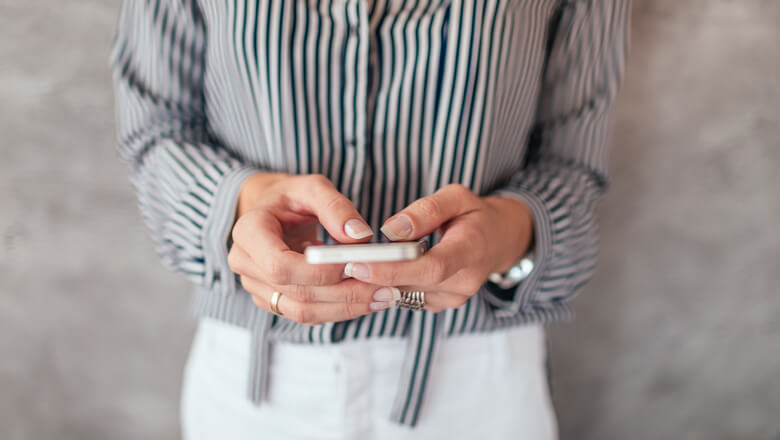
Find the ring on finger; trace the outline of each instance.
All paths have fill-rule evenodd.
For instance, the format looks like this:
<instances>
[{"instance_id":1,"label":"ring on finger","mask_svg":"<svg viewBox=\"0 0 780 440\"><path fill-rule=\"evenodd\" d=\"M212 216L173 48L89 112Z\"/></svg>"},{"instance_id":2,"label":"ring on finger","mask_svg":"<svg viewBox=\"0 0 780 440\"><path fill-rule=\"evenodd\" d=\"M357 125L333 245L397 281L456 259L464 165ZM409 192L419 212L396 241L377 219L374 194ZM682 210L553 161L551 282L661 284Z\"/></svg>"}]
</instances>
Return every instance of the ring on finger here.
<instances>
[{"instance_id":1,"label":"ring on finger","mask_svg":"<svg viewBox=\"0 0 780 440\"><path fill-rule=\"evenodd\" d=\"M273 292L270 303L270 307L272 312L278 316L284 316L282 312L279 310L278 305L280 299L282 295L282 293L278 291L273 291Z\"/></svg>"},{"instance_id":2,"label":"ring on finger","mask_svg":"<svg viewBox=\"0 0 780 440\"><path fill-rule=\"evenodd\" d=\"M399 308L404 309L418 311L423 309L425 305L425 291L401 291L401 297L397 304Z\"/></svg>"}]
</instances>

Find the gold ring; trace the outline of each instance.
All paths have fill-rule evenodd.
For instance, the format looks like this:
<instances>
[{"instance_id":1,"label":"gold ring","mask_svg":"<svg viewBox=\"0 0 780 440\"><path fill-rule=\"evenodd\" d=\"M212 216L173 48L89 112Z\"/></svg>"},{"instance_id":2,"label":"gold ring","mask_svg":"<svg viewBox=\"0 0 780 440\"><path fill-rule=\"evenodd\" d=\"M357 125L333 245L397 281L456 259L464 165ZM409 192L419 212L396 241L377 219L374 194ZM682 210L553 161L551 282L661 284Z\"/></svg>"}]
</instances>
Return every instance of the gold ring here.
<instances>
[{"instance_id":1,"label":"gold ring","mask_svg":"<svg viewBox=\"0 0 780 440\"><path fill-rule=\"evenodd\" d=\"M278 306L279 300L282 295L279 291L273 291L272 297L271 298L270 305L271 311L275 314L279 316L283 316L283 313L279 311Z\"/></svg>"}]
</instances>

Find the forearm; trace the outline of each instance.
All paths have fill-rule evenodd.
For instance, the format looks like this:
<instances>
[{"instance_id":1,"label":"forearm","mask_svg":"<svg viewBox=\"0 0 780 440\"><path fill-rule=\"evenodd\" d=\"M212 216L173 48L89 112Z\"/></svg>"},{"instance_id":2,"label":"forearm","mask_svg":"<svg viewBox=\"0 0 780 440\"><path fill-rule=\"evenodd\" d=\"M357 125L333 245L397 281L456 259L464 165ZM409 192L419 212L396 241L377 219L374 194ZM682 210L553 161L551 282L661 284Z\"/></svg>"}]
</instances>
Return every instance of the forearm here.
<instances>
[{"instance_id":1,"label":"forearm","mask_svg":"<svg viewBox=\"0 0 780 440\"><path fill-rule=\"evenodd\" d=\"M163 262L174 270L185 274L197 284L231 293L235 286L226 260L227 240L234 216L240 184L254 171L251 166L229 151L208 133L203 86L205 63L201 49L205 43L205 29L196 2L188 1L183 3L161 0L158 11L154 5L140 1L125 1L120 15L112 60L117 107L120 156L130 165L131 179L137 191L141 213ZM162 16L177 23L178 35L173 35L171 28L161 25Z\"/></svg>"},{"instance_id":2,"label":"forearm","mask_svg":"<svg viewBox=\"0 0 780 440\"><path fill-rule=\"evenodd\" d=\"M513 313L524 307L544 307L570 298L590 278L596 263L598 233L595 205L606 189L608 180L606 162L610 114L623 71L628 42L629 4L628 0L600 0L592 2L569 2L562 5L557 31L548 43L550 48L545 67L535 123L529 134L523 165L490 194L507 198L526 205L533 219L534 270L519 284L511 303L496 299L495 304L508 307L508 312ZM592 35L603 43L596 44L581 35Z\"/></svg>"}]
</instances>

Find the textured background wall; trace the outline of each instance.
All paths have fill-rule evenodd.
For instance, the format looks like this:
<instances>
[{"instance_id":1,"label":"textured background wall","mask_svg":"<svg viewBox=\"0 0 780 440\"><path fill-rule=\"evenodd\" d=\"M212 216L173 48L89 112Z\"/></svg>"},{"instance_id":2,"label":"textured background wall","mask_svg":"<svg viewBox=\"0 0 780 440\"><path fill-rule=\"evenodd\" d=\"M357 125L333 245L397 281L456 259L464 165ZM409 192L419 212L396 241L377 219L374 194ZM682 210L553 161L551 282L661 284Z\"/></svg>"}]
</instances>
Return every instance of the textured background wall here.
<instances>
[{"instance_id":1,"label":"textured background wall","mask_svg":"<svg viewBox=\"0 0 780 440\"><path fill-rule=\"evenodd\" d=\"M637 0L634 7L633 51L619 105L612 160L612 189L602 205L603 256L596 278L576 301L578 320L552 327L555 398L563 439L780 439L780 195L780 2L773 0ZM189 290L185 281L162 270L140 223L124 166L116 158L107 56L118 2L102 0L80 0L58 3L17 0L0 0L0 439L105 439L174 438L177 434L177 402L182 367L194 325L185 312Z\"/></svg>"}]
</instances>

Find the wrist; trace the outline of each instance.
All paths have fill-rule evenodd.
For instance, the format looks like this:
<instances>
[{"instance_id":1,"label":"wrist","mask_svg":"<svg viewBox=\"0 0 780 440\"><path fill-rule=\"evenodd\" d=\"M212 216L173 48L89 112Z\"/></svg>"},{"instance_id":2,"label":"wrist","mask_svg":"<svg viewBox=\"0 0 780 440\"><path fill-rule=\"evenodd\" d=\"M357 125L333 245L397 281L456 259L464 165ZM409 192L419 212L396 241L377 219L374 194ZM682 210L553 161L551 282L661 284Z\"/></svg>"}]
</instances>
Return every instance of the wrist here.
<instances>
[{"instance_id":1,"label":"wrist","mask_svg":"<svg viewBox=\"0 0 780 440\"><path fill-rule=\"evenodd\" d=\"M482 199L493 212L492 216L496 219L497 225L495 231L499 245L497 255L497 260L493 272L504 273L513 266L530 251L533 244L534 230L534 221L532 212L526 203L515 199L498 196L489 196Z\"/></svg>"},{"instance_id":2,"label":"wrist","mask_svg":"<svg viewBox=\"0 0 780 440\"><path fill-rule=\"evenodd\" d=\"M256 172L245 179L240 188L239 193L237 207L236 218L253 209L263 200L269 188L275 183L288 175L283 173L267 172Z\"/></svg>"}]
</instances>

